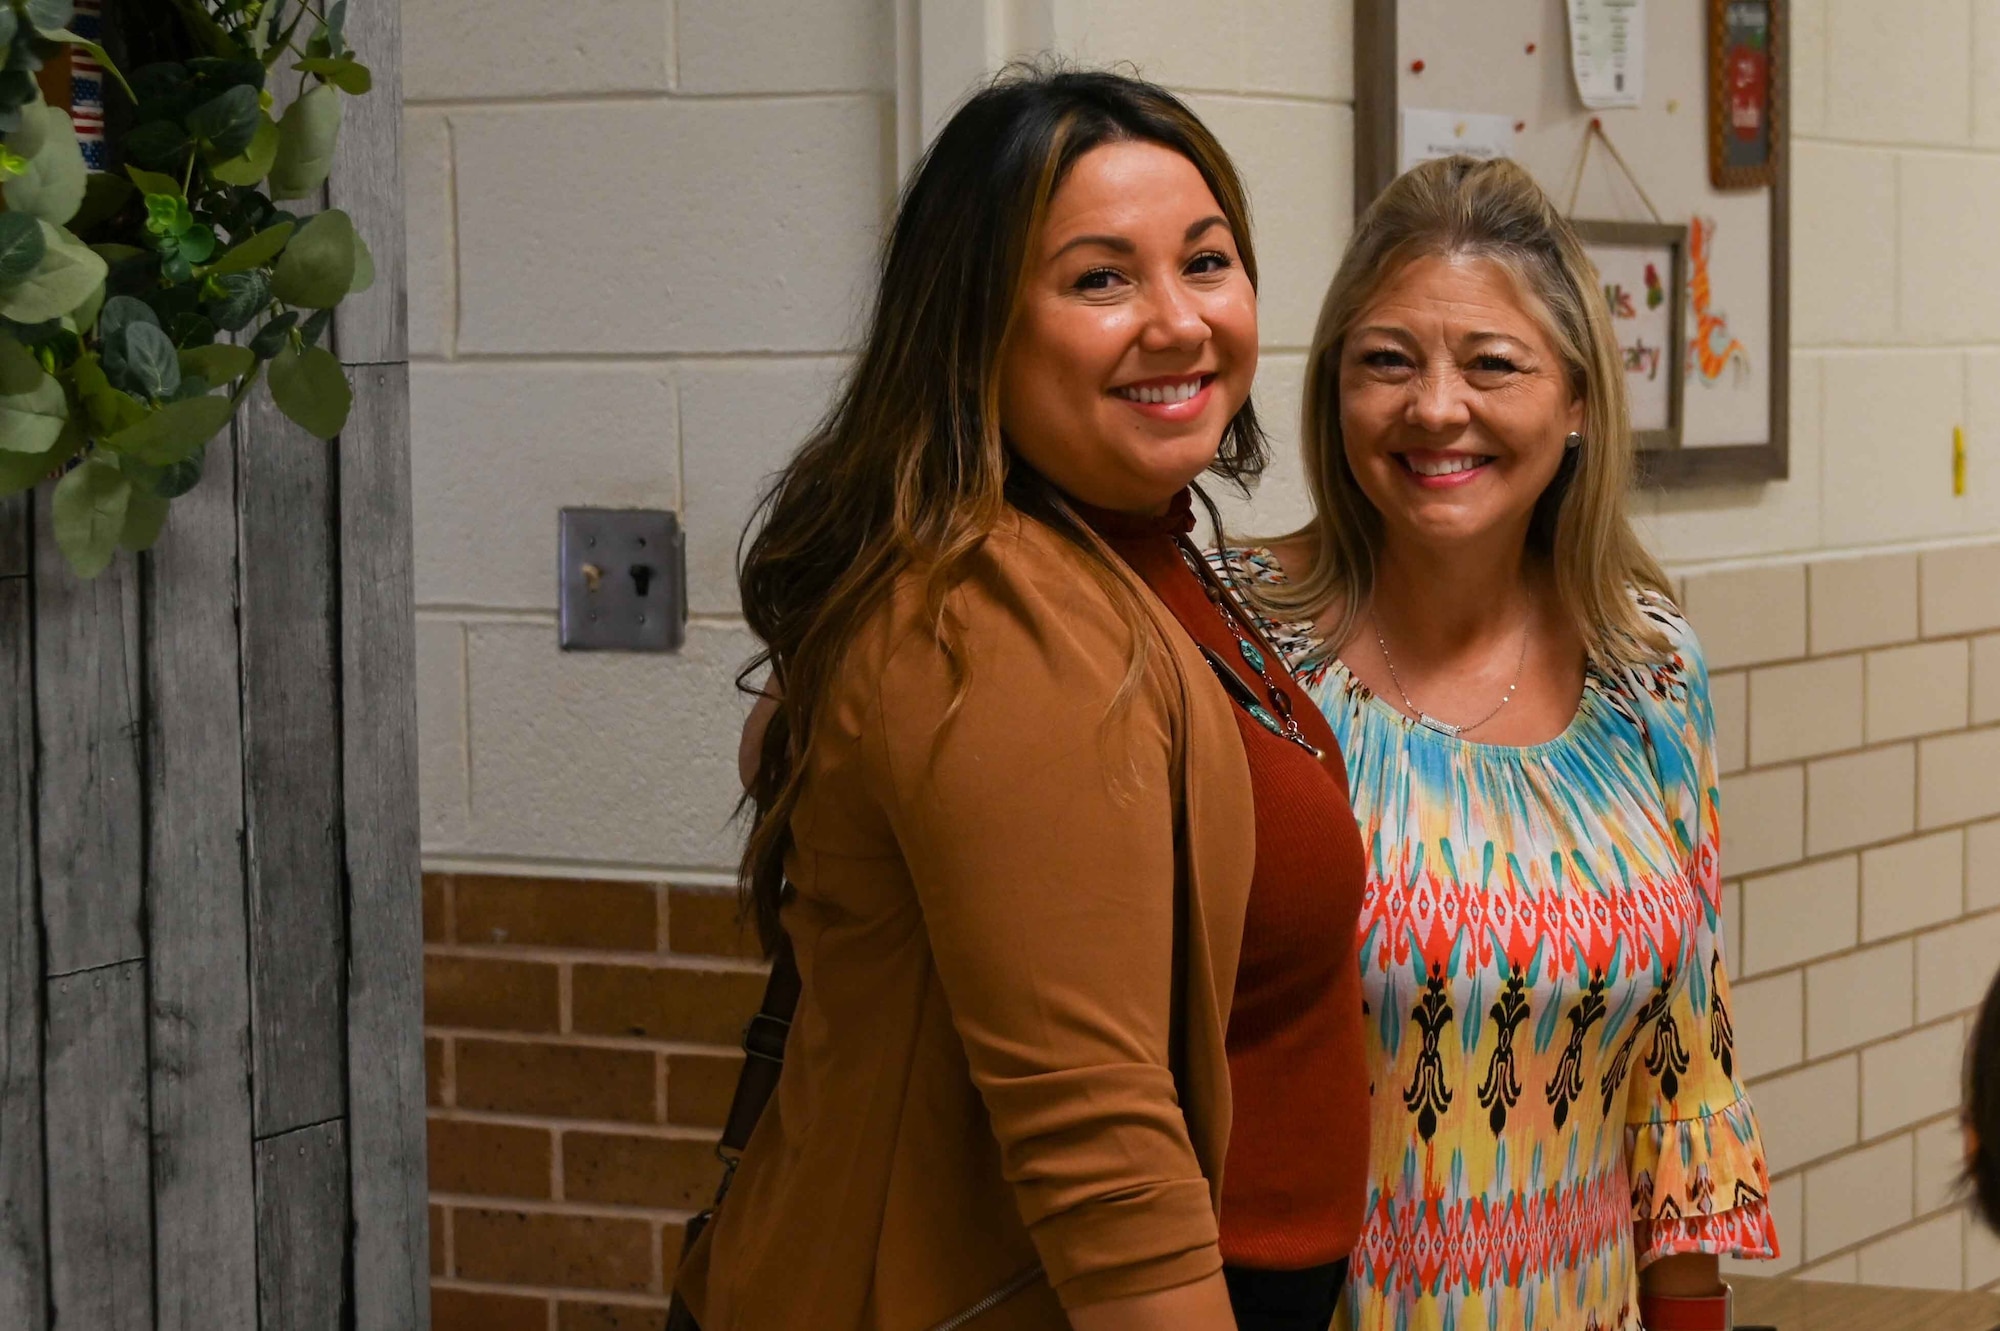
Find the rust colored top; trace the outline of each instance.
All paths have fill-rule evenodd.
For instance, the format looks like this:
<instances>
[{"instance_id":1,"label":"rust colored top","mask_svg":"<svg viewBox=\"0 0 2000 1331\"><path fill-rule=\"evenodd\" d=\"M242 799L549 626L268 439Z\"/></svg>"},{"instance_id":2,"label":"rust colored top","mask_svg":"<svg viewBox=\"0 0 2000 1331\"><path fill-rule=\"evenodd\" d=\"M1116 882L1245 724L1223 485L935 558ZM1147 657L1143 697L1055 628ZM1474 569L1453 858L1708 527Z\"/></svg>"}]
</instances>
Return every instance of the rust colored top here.
<instances>
[{"instance_id":1,"label":"rust colored top","mask_svg":"<svg viewBox=\"0 0 2000 1331\"><path fill-rule=\"evenodd\" d=\"M1363 894L1364 854L1348 794L1346 770L1330 727L1273 650L1265 651L1266 669L1291 700L1293 715L1321 758L1266 728L1240 706L1234 709L1248 764L1255 807L1255 860L1226 1046L1235 1109L1223 1178L1219 1249L1227 1263L1258 1269L1293 1270L1337 1260L1354 1249L1364 1210L1370 1114L1363 1039L1357 923ZM1193 640L1220 656L1261 699L1267 686L1249 664L1219 610L1177 548L1176 538L1194 528L1190 493L1182 492L1167 515L1153 519L1082 509L1085 518L1155 593Z\"/></svg>"}]
</instances>

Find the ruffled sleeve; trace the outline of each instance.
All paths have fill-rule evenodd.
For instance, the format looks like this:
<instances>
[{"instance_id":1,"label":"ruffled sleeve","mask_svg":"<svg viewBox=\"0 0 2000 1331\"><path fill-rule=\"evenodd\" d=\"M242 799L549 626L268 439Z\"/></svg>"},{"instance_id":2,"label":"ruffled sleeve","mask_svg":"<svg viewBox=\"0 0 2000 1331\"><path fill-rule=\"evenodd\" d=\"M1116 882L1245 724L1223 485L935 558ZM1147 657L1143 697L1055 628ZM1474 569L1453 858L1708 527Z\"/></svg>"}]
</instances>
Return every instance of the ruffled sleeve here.
<instances>
[{"instance_id":1,"label":"ruffled sleeve","mask_svg":"<svg viewBox=\"0 0 2000 1331\"><path fill-rule=\"evenodd\" d=\"M1778 1239L1768 1200L1770 1181L1759 1130L1735 1056L1721 924L1719 853L1719 796L1708 676L1698 642L1680 614L1661 599L1644 598L1641 606L1668 634L1674 655L1666 665L1646 672L1640 710L1670 817L1686 860L1693 905L1693 938L1682 954L1686 962L1632 1072L1626 1127L1637 1255L1641 1268L1665 1256L1694 1252L1761 1260L1779 1255Z\"/></svg>"}]
</instances>

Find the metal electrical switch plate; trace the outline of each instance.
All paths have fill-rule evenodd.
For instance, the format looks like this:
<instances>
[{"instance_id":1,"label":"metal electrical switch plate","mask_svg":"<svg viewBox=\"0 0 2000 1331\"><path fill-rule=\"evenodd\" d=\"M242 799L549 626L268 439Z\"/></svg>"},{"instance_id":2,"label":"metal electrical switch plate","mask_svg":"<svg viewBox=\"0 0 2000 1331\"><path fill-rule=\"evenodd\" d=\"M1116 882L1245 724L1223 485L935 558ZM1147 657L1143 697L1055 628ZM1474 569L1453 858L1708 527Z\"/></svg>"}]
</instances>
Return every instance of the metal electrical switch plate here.
<instances>
[{"instance_id":1,"label":"metal electrical switch plate","mask_svg":"<svg viewBox=\"0 0 2000 1331\"><path fill-rule=\"evenodd\" d=\"M666 511L573 508L560 511L560 647L568 650L675 651L682 645L687 614L684 539L676 514Z\"/></svg>"}]
</instances>

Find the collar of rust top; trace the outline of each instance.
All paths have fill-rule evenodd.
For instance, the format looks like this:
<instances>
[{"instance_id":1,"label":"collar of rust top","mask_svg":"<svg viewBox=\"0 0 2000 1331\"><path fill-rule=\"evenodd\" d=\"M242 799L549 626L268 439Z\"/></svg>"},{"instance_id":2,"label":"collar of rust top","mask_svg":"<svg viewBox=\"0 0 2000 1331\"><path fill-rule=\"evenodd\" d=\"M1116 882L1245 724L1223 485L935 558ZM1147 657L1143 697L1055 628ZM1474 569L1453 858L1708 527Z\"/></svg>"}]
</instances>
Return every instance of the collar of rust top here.
<instances>
[{"instance_id":1,"label":"collar of rust top","mask_svg":"<svg viewBox=\"0 0 2000 1331\"><path fill-rule=\"evenodd\" d=\"M1099 508L1071 498L1070 502L1081 518L1102 537L1111 540L1184 535L1195 528L1192 490L1184 487L1170 502L1167 510L1160 514L1137 514Z\"/></svg>"}]
</instances>

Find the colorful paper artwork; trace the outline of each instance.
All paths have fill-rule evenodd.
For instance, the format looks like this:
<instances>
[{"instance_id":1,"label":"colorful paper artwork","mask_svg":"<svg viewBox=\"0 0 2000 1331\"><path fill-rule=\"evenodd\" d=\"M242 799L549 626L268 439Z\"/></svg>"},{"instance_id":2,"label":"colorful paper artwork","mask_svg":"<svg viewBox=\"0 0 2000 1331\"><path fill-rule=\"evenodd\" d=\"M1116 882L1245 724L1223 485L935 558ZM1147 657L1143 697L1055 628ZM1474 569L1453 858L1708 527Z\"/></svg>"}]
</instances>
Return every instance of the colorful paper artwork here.
<instances>
[{"instance_id":1,"label":"colorful paper artwork","mask_svg":"<svg viewBox=\"0 0 2000 1331\"><path fill-rule=\"evenodd\" d=\"M1698 215L1692 217L1689 228L1689 271L1688 296L1696 330L1689 344L1687 373L1706 386L1714 386L1728 369L1734 365L1734 382L1739 384L1751 373L1748 351L1742 342L1731 334L1725 314L1712 309L1712 293L1709 274L1709 259L1716 228L1715 219Z\"/></svg>"}]
</instances>

